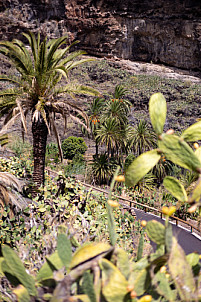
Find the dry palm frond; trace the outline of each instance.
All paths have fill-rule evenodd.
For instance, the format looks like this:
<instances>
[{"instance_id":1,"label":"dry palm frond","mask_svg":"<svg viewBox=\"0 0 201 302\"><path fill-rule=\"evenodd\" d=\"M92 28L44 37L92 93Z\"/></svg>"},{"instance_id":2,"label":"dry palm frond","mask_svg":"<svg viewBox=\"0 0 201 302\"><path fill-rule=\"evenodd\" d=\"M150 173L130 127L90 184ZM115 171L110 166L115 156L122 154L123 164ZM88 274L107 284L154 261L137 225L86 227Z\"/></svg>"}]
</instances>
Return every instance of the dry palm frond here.
<instances>
[{"instance_id":1,"label":"dry palm frond","mask_svg":"<svg viewBox=\"0 0 201 302\"><path fill-rule=\"evenodd\" d=\"M22 194L25 183L16 178L15 176L7 172L0 172L0 196L1 214L4 210L4 206L6 206L10 205L10 218L12 218L14 214L13 210L13 206L15 206L20 209L22 209L28 206L28 199L24 198L20 193Z\"/></svg>"}]
</instances>

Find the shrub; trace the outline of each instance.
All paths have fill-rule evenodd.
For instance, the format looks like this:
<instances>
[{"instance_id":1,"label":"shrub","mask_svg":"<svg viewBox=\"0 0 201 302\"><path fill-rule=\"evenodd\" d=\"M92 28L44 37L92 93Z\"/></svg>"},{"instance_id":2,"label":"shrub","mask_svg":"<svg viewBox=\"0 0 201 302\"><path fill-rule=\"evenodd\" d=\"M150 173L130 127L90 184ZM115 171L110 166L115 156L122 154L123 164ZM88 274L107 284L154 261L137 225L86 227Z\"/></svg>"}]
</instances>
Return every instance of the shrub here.
<instances>
[{"instance_id":1,"label":"shrub","mask_svg":"<svg viewBox=\"0 0 201 302\"><path fill-rule=\"evenodd\" d=\"M62 146L63 155L65 159L69 159L71 160L73 159L75 155L79 154L83 154L86 152L87 148L87 147L86 143L85 143L83 138L79 137L69 136L71 137L69 137L63 141Z\"/></svg>"},{"instance_id":2,"label":"shrub","mask_svg":"<svg viewBox=\"0 0 201 302\"><path fill-rule=\"evenodd\" d=\"M51 143L47 145L46 150L46 164L48 164L48 163L53 161L54 163L58 163L59 161L59 152L58 147L56 143Z\"/></svg>"}]
</instances>

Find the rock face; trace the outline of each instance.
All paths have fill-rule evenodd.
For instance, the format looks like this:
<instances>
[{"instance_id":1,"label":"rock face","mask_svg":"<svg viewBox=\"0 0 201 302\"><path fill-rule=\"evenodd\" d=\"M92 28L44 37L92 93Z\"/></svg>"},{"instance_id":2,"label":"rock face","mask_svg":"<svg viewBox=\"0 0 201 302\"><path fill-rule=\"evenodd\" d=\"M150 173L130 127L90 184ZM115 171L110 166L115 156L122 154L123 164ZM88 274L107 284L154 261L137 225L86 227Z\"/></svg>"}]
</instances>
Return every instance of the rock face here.
<instances>
[{"instance_id":1,"label":"rock face","mask_svg":"<svg viewBox=\"0 0 201 302\"><path fill-rule=\"evenodd\" d=\"M200 0L116 0L23 0L9 0L11 1L2 0L0 4L0 37L4 39L18 36L20 32L29 29L35 31L40 30L43 35L47 34L52 37L57 37L65 33L69 33L69 41L76 39L80 40L80 47L87 50L88 53L100 56L115 56L125 59L161 63L186 69L201 70L201 4Z\"/></svg>"}]
</instances>

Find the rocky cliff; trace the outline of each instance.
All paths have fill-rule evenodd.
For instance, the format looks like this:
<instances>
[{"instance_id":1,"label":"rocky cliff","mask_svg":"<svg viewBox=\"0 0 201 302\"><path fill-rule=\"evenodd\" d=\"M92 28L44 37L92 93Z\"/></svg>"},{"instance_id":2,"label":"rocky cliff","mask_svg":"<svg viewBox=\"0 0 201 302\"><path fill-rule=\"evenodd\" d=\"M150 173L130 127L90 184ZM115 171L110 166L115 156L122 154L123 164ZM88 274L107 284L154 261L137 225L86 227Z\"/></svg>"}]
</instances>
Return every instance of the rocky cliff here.
<instances>
[{"instance_id":1,"label":"rocky cliff","mask_svg":"<svg viewBox=\"0 0 201 302\"><path fill-rule=\"evenodd\" d=\"M39 29L42 34L47 34L52 37L56 37L65 33L69 33L69 41L76 39L80 39L80 47L87 50L88 53L100 56L115 56L120 58L150 62L161 63L186 69L201 70L201 0L123 0L23 0L2 0L0 3L0 38L7 39L18 36L23 31L29 29L36 31Z\"/></svg>"}]
</instances>

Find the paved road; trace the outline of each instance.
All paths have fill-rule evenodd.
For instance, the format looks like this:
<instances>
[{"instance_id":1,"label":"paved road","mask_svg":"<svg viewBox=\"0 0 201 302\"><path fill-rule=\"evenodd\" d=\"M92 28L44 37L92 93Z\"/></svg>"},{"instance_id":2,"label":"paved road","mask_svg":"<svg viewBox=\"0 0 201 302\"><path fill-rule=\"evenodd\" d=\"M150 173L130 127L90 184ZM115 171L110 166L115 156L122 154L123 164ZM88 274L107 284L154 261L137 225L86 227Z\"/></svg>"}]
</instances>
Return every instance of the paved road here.
<instances>
[{"instance_id":1,"label":"paved road","mask_svg":"<svg viewBox=\"0 0 201 302\"><path fill-rule=\"evenodd\" d=\"M178 242L185 252L187 254L194 252L199 252L197 253L201 254L201 240L199 239L187 230L184 229L173 224L173 233L176 238L177 238ZM164 224L164 220L157 216L149 213L145 213L141 210L135 209L136 217L137 215L137 220L144 220L148 221L154 219ZM152 244L155 249L155 245L153 242Z\"/></svg>"}]
</instances>

